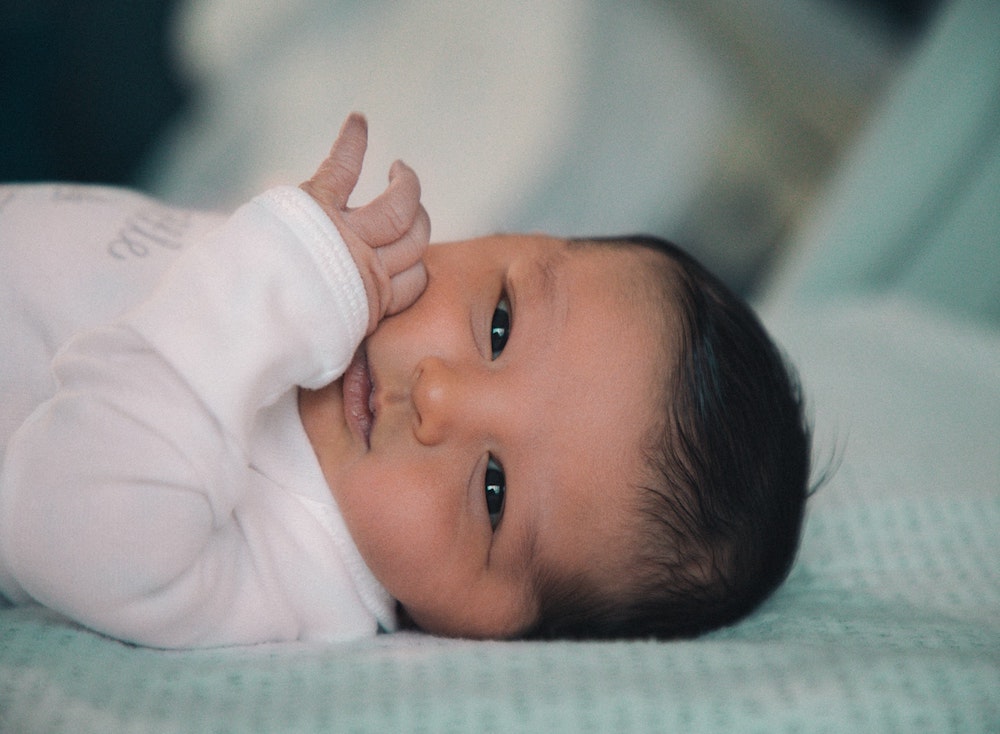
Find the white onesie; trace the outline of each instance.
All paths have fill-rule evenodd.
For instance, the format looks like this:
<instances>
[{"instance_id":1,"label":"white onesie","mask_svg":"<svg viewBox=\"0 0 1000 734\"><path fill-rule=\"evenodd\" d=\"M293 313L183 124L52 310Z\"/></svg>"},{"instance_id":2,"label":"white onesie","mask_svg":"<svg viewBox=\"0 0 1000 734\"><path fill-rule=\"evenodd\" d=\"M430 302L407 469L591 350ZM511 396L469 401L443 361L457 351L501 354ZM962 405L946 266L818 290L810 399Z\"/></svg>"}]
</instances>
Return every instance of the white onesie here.
<instances>
[{"instance_id":1,"label":"white onesie","mask_svg":"<svg viewBox=\"0 0 1000 734\"><path fill-rule=\"evenodd\" d=\"M104 634L144 645L178 647L247 644L269 641L349 639L395 628L394 603L366 567L344 525L301 424L297 408L297 385L317 389L343 374L367 325L367 305L360 276L337 230L315 202L297 187L274 188L225 219L166 207L136 193L102 187L0 186L0 448L4 449L0 491L0 592L14 603L38 602Z\"/></svg>"}]
</instances>

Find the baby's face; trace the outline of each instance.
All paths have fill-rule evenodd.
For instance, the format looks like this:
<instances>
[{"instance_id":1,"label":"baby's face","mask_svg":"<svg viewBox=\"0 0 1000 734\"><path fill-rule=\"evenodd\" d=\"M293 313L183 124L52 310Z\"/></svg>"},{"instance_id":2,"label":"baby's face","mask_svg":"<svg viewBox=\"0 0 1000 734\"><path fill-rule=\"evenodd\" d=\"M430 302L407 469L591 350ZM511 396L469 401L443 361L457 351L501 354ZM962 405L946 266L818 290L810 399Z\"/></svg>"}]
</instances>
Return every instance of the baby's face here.
<instances>
[{"instance_id":1,"label":"baby's face","mask_svg":"<svg viewBox=\"0 0 1000 734\"><path fill-rule=\"evenodd\" d=\"M632 250L596 246L572 247L560 240L534 236L510 236L432 246L426 257L429 285L413 307L384 321L363 344L344 377L322 390L300 394L303 423L350 532L372 572L424 630L453 636L498 637L517 635L536 619L538 608L532 581L540 569L567 576L575 574L611 587L625 575L636 485L646 474L643 450L654 424L653 410L664 381L654 368L664 360L663 336L655 331L646 278L639 276L649 257Z\"/></svg>"}]
</instances>

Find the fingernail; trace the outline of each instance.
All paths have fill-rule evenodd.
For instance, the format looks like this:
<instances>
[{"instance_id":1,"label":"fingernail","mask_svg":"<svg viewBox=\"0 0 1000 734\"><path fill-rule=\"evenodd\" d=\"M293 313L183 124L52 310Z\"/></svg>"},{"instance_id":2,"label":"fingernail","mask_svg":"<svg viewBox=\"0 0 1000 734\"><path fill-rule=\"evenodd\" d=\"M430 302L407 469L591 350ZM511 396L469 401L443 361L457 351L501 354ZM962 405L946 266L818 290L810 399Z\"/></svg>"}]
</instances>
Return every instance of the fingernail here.
<instances>
[{"instance_id":1,"label":"fingernail","mask_svg":"<svg viewBox=\"0 0 1000 734\"><path fill-rule=\"evenodd\" d=\"M349 126L356 125L367 131L367 120L363 114L356 112L350 112L341 127L341 132L344 132Z\"/></svg>"}]
</instances>

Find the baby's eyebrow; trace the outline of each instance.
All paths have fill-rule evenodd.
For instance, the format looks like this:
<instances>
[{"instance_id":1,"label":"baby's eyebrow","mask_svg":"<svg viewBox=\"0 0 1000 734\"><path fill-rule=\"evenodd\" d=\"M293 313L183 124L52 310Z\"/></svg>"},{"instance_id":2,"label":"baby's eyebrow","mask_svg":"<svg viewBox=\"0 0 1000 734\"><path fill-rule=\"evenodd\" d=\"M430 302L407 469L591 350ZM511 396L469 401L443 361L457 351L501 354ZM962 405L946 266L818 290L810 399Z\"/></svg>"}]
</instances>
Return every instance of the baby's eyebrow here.
<instances>
[{"instance_id":1,"label":"baby's eyebrow","mask_svg":"<svg viewBox=\"0 0 1000 734\"><path fill-rule=\"evenodd\" d=\"M515 548L515 557L518 561L520 571L534 573L532 569L535 564L536 560L538 545L538 527L533 517L526 526L517 541Z\"/></svg>"},{"instance_id":2,"label":"baby's eyebrow","mask_svg":"<svg viewBox=\"0 0 1000 734\"><path fill-rule=\"evenodd\" d=\"M560 273L558 266L565 258L565 253L553 251L548 253L540 259L538 264L540 277L539 289L540 287L543 297L547 305L551 305L554 296L557 291Z\"/></svg>"},{"instance_id":3,"label":"baby's eyebrow","mask_svg":"<svg viewBox=\"0 0 1000 734\"><path fill-rule=\"evenodd\" d=\"M551 250L541 255L534 260L531 267L526 273L525 282L525 290L532 294L532 299L537 299L536 304L541 310L550 315L554 314L558 299L562 277L562 270L561 265L568 255L564 250Z\"/></svg>"}]
</instances>

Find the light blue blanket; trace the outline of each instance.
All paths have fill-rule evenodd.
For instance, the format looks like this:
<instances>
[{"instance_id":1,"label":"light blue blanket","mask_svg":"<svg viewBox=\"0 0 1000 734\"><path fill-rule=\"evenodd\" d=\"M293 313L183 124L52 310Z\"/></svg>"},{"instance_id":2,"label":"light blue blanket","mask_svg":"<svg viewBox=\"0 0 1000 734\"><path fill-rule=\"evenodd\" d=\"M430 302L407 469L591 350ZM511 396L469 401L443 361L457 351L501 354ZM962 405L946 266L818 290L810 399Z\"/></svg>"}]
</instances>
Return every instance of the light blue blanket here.
<instances>
[{"instance_id":1,"label":"light blue blanket","mask_svg":"<svg viewBox=\"0 0 1000 734\"><path fill-rule=\"evenodd\" d=\"M599 732L678 731L935 731L987 732L1000 730L1000 386L1000 334L956 323L906 301L888 300L830 308L811 323L782 324L781 331L809 381L816 410L839 450L839 470L813 499L800 558L784 589L747 622L697 641L670 643L482 643L400 634L344 646L276 646L191 652L163 652L129 647L57 621L38 608L0 611L0 732L220 731L536 731Z\"/></svg>"}]
</instances>

